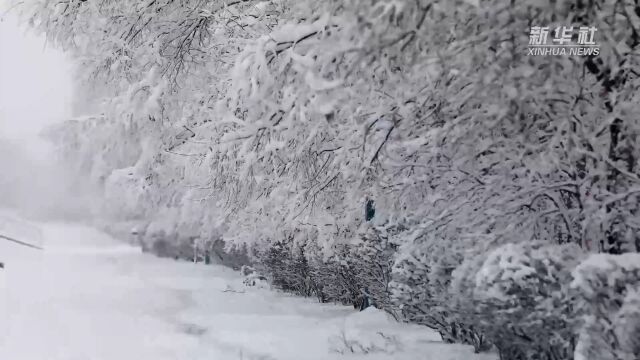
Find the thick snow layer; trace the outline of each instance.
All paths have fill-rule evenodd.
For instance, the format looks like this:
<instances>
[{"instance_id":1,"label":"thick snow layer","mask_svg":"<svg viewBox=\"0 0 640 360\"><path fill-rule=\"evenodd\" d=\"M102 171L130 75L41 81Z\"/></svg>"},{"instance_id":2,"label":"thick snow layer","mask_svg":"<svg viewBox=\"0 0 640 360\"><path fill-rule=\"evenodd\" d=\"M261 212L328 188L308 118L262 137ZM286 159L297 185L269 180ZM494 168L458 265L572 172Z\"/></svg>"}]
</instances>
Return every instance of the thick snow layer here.
<instances>
[{"instance_id":1,"label":"thick snow layer","mask_svg":"<svg viewBox=\"0 0 640 360\"><path fill-rule=\"evenodd\" d=\"M0 359L23 360L97 360L232 359L325 360L351 358L381 359L466 360L496 359L491 355L474 355L470 347L442 344L437 334L423 327L397 323L385 313L374 309L356 313L352 308L317 303L313 300L293 297L271 290L245 287L239 274L229 269L156 258L130 246L126 246L91 228L69 225L47 224L41 226L45 250L39 251L0 242L0 261L5 262L5 269L0 271L0 327L2 338Z\"/></svg>"}]
</instances>

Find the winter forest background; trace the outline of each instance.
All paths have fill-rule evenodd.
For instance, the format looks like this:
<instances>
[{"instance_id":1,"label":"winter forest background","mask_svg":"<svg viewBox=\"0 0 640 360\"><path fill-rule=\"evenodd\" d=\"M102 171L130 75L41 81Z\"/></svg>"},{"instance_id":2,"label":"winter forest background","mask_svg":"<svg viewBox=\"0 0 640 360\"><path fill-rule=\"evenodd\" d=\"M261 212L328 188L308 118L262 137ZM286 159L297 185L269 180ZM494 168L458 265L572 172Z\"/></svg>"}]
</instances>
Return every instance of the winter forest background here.
<instances>
[{"instance_id":1,"label":"winter forest background","mask_svg":"<svg viewBox=\"0 0 640 360\"><path fill-rule=\"evenodd\" d=\"M640 358L640 146L640 92L640 4L635 0L482 1L388 0L249 0L227 1L187 0L31 0L18 3L12 10L75 59L80 97L100 110L93 115L51 126L44 135L56 146L56 168L66 175L69 196L84 206L77 214L159 255L244 267L249 279L264 276L277 288L326 302L358 304L366 293L375 305L399 319L432 327L450 342L472 344L478 352L497 348L503 360L632 360ZM530 26L558 26L583 23L598 28L599 56L526 56Z\"/></svg>"}]
</instances>

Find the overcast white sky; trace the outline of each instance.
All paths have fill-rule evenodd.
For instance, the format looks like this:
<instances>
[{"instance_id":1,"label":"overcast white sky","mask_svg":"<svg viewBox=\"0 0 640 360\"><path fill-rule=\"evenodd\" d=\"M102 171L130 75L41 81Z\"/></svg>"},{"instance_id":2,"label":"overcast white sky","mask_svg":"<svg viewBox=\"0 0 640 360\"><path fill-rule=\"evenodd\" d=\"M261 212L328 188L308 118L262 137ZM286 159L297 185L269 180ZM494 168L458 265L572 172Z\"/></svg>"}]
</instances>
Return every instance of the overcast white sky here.
<instances>
[{"instance_id":1,"label":"overcast white sky","mask_svg":"<svg viewBox=\"0 0 640 360\"><path fill-rule=\"evenodd\" d=\"M16 15L12 13L3 13L0 8L0 137L22 140L33 137L38 131L48 124L68 118L71 113L71 102L72 92L70 63L61 52L46 45L45 39L19 25Z\"/></svg>"}]
</instances>

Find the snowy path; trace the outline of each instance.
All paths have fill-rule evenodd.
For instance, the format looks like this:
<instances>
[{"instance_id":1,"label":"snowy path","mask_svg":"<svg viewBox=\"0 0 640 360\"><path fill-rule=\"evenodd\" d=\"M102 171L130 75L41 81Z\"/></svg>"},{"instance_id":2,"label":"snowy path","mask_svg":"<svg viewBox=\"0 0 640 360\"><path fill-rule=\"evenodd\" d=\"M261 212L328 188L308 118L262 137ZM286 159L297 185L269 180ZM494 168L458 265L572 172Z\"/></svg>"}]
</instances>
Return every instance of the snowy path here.
<instances>
[{"instance_id":1,"label":"snowy path","mask_svg":"<svg viewBox=\"0 0 640 360\"><path fill-rule=\"evenodd\" d=\"M157 360L173 359L190 360L208 359L319 360L363 358L367 359L482 360L494 357L473 355L470 348L439 343L437 335L422 327L394 324L383 313L375 311L355 313L350 308L319 304L309 299L296 298L268 290L244 287L238 274L226 268L197 265L158 258L142 253L136 248L122 244L93 229L71 225L49 224L41 226L45 251L36 251L0 242L0 261L5 261L6 269L0 275L0 317L0 359L21 360ZM350 344L355 354L346 349L344 339L355 342ZM360 345L372 351L368 354L361 354ZM392 340L385 340L378 332Z\"/></svg>"}]
</instances>

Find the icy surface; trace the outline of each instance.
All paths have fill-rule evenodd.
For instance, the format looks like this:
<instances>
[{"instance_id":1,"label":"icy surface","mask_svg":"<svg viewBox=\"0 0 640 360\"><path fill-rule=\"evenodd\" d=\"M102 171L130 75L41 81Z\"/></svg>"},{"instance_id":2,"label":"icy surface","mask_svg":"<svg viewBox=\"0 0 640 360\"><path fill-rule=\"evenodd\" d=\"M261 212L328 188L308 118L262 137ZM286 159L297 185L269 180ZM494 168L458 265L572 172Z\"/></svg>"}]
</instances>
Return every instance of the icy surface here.
<instances>
[{"instance_id":1,"label":"icy surface","mask_svg":"<svg viewBox=\"0 0 640 360\"><path fill-rule=\"evenodd\" d=\"M423 327L396 323L383 312L373 309L358 313L347 307L319 304L312 300L297 298L266 289L248 288L243 285L239 274L229 269L156 258L137 249L123 244L94 229L74 225L40 224L45 251L39 251L0 242L0 261L5 262L5 269L0 271L0 326L1 342L0 359L25 360L66 360L263 359L293 360L310 359L326 360L350 358L382 359L467 360L495 359L490 355L473 355L471 347L443 344L437 334Z\"/></svg>"}]
</instances>

